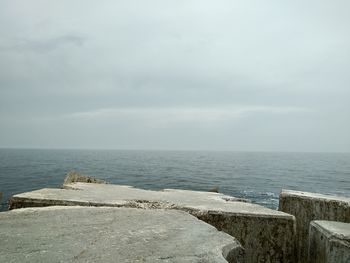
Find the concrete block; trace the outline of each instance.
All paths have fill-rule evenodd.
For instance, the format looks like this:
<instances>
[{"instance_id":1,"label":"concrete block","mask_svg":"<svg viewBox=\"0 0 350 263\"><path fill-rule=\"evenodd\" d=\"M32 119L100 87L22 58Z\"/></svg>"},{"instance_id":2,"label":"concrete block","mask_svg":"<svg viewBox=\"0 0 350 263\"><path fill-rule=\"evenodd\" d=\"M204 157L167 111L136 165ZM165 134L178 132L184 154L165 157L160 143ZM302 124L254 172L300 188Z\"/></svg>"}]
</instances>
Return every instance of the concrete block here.
<instances>
[{"instance_id":1,"label":"concrete block","mask_svg":"<svg viewBox=\"0 0 350 263\"><path fill-rule=\"evenodd\" d=\"M312 221L310 225L309 236L309 251L308 255L309 263L343 263L350 262L350 224L346 223L331 221Z\"/></svg>"},{"instance_id":2,"label":"concrete block","mask_svg":"<svg viewBox=\"0 0 350 263\"><path fill-rule=\"evenodd\" d=\"M107 184L73 183L65 186L66 189L43 189L13 196L10 201L10 209L25 207L58 205L103 206L140 208L145 209L172 209L185 211L235 237L244 245L246 262L294 262L294 248L295 220L294 216L278 211L273 210L254 204L243 202L239 199L218 193L167 189L160 191L151 191L125 186Z\"/></svg>"},{"instance_id":3,"label":"concrete block","mask_svg":"<svg viewBox=\"0 0 350 263\"><path fill-rule=\"evenodd\" d=\"M182 211L168 210L149 210L129 208L87 207L61 207L54 206L43 208L26 208L0 213L0 262L22 263L52 262L102 262L106 263L115 262L131 263L138 262L167 262L190 263L215 262L219 263L230 262L243 263L243 250L238 241L227 234L218 231L213 227Z\"/></svg>"},{"instance_id":4,"label":"concrete block","mask_svg":"<svg viewBox=\"0 0 350 263\"><path fill-rule=\"evenodd\" d=\"M299 262L306 262L308 253L309 227L310 222L314 220L325 220L345 222L350 223L350 198L318 194L305 192L286 190L281 191L279 203L279 210L295 216L296 220L297 233L296 240L297 256Z\"/></svg>"},{"instance_id":5,"label":"concrete block","mask_svg":"<svg viewBox=\"0 0 350 263\"><path fill-rule=\"evenodd\" d=\"M89 176L83 175L77 172L73 171L67 174L64 180L63 186L67 185L71 183L77 182L94 183L100 183L104 184L107 183L106 181L102 180Z\"/></svg>"}]
</instances>

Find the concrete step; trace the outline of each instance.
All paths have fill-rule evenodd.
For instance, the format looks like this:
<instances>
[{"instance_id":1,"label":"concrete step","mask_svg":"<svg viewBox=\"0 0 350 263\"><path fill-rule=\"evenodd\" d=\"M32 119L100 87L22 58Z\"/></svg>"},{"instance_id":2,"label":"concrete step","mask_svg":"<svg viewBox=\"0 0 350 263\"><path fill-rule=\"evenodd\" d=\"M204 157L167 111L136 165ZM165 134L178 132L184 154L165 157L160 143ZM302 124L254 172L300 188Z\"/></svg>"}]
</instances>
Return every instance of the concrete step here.
<instances>
[{"instance_id":1,"label":"concrete step","mask_svg":"<svg viewBox=\"0 0 350 263\"><path fill-rule=\"evenodd\" d=\"M290 190L282 190L279 202L279 210L290 214L296 217L297 236L296 237L296 250L299 262L306 262L308 255L309 226L311 221L316 220L327 220L345 222L350 223L350 198L305 192Z\"/></svg>"}]
</instances>

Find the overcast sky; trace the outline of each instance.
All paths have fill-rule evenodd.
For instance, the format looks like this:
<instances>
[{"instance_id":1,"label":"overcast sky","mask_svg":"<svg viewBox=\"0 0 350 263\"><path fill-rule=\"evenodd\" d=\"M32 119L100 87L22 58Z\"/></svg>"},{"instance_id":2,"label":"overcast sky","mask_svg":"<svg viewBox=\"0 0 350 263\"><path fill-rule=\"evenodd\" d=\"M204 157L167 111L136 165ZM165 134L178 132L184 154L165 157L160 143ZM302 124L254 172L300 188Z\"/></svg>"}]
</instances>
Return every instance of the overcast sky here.
<instances>
[{"instance_id":1,"label":"overcast sky","mask_svg":"<svg viewBox=\"0 0 350 263\"><path fill-rule=\"evenodd\" d=\"M262 151L313 151L350 152L350 0L289 1L205 0L166 0L94 1L0 0L0 147L144 149Z\"/></svg>"}]
</instances>

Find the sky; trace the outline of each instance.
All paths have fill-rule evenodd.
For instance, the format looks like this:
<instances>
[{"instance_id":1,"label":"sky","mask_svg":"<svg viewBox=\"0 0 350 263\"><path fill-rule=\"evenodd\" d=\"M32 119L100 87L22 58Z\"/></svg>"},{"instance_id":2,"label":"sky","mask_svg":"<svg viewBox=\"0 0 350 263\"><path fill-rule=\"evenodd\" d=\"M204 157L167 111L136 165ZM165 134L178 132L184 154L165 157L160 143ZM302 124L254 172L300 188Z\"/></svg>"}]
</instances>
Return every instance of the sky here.
<instances>
[{"instance_id":1,"label":"sky","mask_svg":"<svg viewBox=\"0 0 350 263\"><path fill-rule=\"evenodd\" d=\"M92 1L0 0L0 147L27 148L137 149L166 150L284 151L301 152L350 152L350 15L350 1L344 0L327 1L227 0L212 1L204 0L116 0Z\"/></svg>"}]
</instances>

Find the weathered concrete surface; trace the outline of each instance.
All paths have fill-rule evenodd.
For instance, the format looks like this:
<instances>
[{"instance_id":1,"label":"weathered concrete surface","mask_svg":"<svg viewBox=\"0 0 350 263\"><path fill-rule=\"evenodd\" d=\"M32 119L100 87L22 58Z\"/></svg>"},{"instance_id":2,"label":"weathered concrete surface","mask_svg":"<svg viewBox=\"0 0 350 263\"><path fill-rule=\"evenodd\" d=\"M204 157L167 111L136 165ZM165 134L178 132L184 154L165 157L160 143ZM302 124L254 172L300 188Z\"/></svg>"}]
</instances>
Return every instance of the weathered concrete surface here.
<instances>
[{"instance_id":1,"label":"weathered concrete surface","mask_svg":"<svg viewBox=\"0 0 350 263\"><path fill-rule=\"evenodd\" d=\"M225 232L235 237L243 244L246 254L246 262L294 262L294 248L295 220L293 216L257 205L240 201L232 197L217 193L167 189L162 191L152 191L139 189L127 186L104 184L73 183L66 185L66 189L44 189L16 195L10 201L10 209L24 207L60 205L104 206L121 207L131 207L149 209L165 208L186 211Z\"/></svg>"},{"instance_id":2,"label":"weathered concrete surface","mask_svg":"<svg viewBox=\"0 0 350 263\"><path fill-rule=\"evenodd\" d=\"M309 248L308 258L310 263L339 263L350 262L350 224L346 223L331 221L312 221L310 225Z\"/></svg>"},{"instance_id":3,"label":"weathered concrete surface","mask_svg":"<svg viewBox=\"0 0 350 263\"><path fill-rule=\"evenodd\" d=\"M68 184L76 182L93 183L101 183L105 184L107 182L103 180L102 180L89 176L83 175L77 172L72 171L67 174L64 180L63 186L67 185Z\"/></svg>"},{"instance_id":4,"label":"weathered concrete surface","mask_svg":"<svg viewBox=\"0 0 350 263\"><path fill-rule=\"evenodd\" d=\"M209 263L214 262L222 263L227 262L243 262L243 250L238 241L227 234L218 231L213 227L182 211L156 210L148 210L128 208L92 207L60 207L54 206L43 208L29 208L0 213L0 262L31 262L35 263L40 262L138 262L205 262Z\"/></svg>"},{"instance_id":5,"label":"weathered concrete surface","mask_svg":"<svg viewBox=\"0 0 350 263\"><path fill-rule=\"evenodd\" d=\"M310 222L314 220L325 220L345 222L350 222L350 198L339 197L305 192L286 190L282 190L279 201L279 210L290 214L296 217L297 234L296 241L296 245L299 262L305 262L308 254L309 226Z\"/></svg>"}]
</instances>

